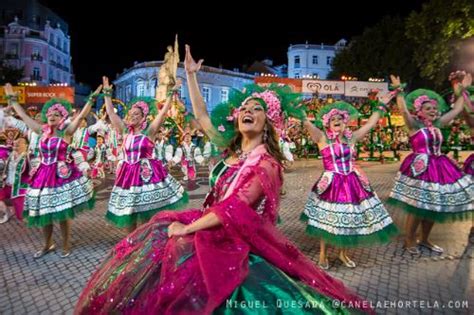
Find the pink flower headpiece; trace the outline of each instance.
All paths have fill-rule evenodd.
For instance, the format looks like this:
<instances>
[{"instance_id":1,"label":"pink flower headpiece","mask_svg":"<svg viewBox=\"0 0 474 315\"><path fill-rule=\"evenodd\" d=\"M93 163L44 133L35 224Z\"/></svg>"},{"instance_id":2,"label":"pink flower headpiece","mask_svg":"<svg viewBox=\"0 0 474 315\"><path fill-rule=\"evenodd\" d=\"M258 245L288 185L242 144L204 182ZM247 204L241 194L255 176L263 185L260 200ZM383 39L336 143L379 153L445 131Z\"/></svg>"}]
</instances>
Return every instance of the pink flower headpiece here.
<instances>
[{"instance_id":1,"label":"pink flower headpiece","mask_svg":"<svg viewBox=\"0 0 474 315\"><path fill-rule=\"evenodd\" d=\"M53 105L47 110L46 116L50 116L51 115L53 111L58 111L61 115L63 118L67 118L69 114L67 110L62 104L58 103L57 103Z\"/></svg>"},{"instance_id":2,"label":"pink flower headpiece","mask_svg":"<svg viewBox=\"0 0 474 315\"><path fill-rule=\"evenodd\" d=\"M62 118L58 126L58 130L63 130L65 126L65 123L69 114L67 110L62 104L58 103L56 103L49 108L46 113L46 117L47 117L53 114L53 110L59 112L62 117ZM48 125L49 124L44 124L42 127L42 131L44 136L48 138L49 137L53 134L53 127Z\"/></svg>"},{"instance_id":3,"label":"pink flower headpiece","mask_svg":"<svg viewBox=\"0 0 474 315\"><path fill-rule=\"evenodd\" d=\"M346 111L341 110L334 108L335 109L331 109L329 112L322 116L322 121L324 126L327 127L329 126L330 119L334 116L337 115L343 116L342 117L344 124L347 124L349 121L349 113Z\"/></svg>"},{"instance_id":4,"label":"pink flower headpiece","mask_svg":"<svg viewBox=\"0 0 474 315\"><path fill-rule=\"evenodd\" d=\"M281 106L281 102L275 92L269 90L265 90L264 92L259 93L255 92L250 96L245 99L241 104L241 106L245 105L249 100L254 99L260 99L264 101L266 105L266 115L272 123L274 127L278 130L282 130L284 127L284 119L282 113ZM237 119L240 111L240 107L236 109L234 109L231 115L227 117L227 120L230 121Z\"/></svg>"},{"instance_id":5,"label":"pink flower headpiece","mask_svg":"<svg viewBox=\"0 0 474 315\"><path fill-rule=\"evenodd\" d=\"M137 108L141 110L143 114L144 118L143 116L142 122L140 126L141 130L145 130L147 127L148 126L147 121L147 117L150 111L149 109L149 105L145 102L143 101L139 101L135 103L134 103L131 108ZM135 129L131 124L127 124L127 125L129 132L133 133L135 132L134 128Z\"/></svg>"},{"instance_id":6,"label":"pink flower headpiece","mask_svg":"<svg viewBox=\"0 0 474 315\"><path fill-rule=\"evenodd\" d=\"M139 108L143 113L145 117L149 114L149 108L147 103L143 101L139 101L132 105L132 108Z\"/></svg>"},{"instance_id":7,"label":"pink flower headpiece","mask_svg":"<svg viewBox=\"0 0 474 315\"><path fill-rule=\"evenodd\" d=\"M420 112L424 103L430 103L437 107L438 103L436 100L432 99L425 95L422 95L415 99L414 104L415 111L416 113Z\"/></svg>"}]
</instances>

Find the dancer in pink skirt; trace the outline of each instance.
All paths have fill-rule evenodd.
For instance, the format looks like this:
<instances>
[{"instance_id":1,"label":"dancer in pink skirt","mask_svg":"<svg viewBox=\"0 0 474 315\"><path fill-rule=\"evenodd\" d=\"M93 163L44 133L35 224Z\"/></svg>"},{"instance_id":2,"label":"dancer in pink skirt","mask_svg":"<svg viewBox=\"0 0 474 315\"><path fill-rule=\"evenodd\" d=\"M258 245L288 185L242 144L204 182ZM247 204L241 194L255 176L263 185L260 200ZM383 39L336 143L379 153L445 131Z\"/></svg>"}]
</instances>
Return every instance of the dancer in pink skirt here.
<instances>
[{"instance_id":1,"label":"dancer in pink skirt","mask_svg":"<svg viewBox=\"0 0 474 315\"><path fill-rule=\"evenodd\" d=\"M101 88L100 86L89 99L79 114L66 127L65 123L71 112L71 105L68 101L61 99L52 99L44 104L42 111L42 120L46 124L42 125L27 115L18 101L18 96L14 93L11 84L6 84L5 89L9 104L31 130L41 136L39 147L41 162L31 173L31 182L26 194L25 205L23 216L27 219L28 225L42 227L45 241L44 248L34 254L34 258L39 258L55 249L53 238L53 223L59 221L63 240L63 249L61 257L67 257L71 254L70 242L71 220L75 217L77 213L85 209L92 209L94 200L92 183L78 168L73 159L71 153L72 149L69 145L72 136L78 127L81 120L90 109Z\"/></svg>"},{"instance_id":2,"label":"dancer in pink skirt","mask_svg":"<svg viewBox=\"0 0 474 315\"><path fill-rule=\"evenodd\" d=\"M160 126L166 115L177 92L174 90L169 93L164 106L158 113L154 99L148 98L136 98L129 103L126 123L115 113L111 98L112 91L107 77L103 77L103 84L107 114L116 130L122 130L123 134L123 158L118 167L115 183L112 191L106 218L118 227L125 227L132 232L136 227L138 222L146 222L160 210L180 208L187 203L188 196L181 184L168 173L162 163L154 156L155 139Z\"/></svg>"},{"instance_id":3,"label":"dancer in pink skirt","mask_svg":"<svg viewBox=\"0 0 474 315\"><path fill-rule=\"evenodd\" d=\"M461 82L456 83L455 89L457 97L451 110L442 97L433 91L422 89L416 90L403 97L403 87L399 77L391 76L393 89L398 92L397 101L409 131L411 144L413 152L405 158L395 179L395 184L390 194L390 202L400 205L407 213L405 247L410 254L418 254L416 235L417 228L421 224L422 233L419 245L441 254L443 249L429 240L430 233L435 222L444 222L469 218L474 209L473 199L474 193L474 184L469 175L465 175L451 159L441 152L443 138L440 128L447 125L463 111L463 92L472 82L472 75L466 75Z\"/></svg>"}]
</instances>

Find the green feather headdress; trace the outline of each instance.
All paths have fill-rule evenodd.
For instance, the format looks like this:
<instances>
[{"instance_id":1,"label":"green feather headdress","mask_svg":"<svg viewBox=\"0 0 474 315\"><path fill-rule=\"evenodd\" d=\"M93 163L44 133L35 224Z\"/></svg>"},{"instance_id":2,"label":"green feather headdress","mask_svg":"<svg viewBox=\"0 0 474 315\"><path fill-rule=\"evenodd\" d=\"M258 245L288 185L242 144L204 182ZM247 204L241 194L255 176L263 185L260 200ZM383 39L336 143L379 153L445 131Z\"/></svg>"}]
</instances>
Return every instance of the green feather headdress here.
<instances>
[{"instance_id":1,"label":"green feather headdress","mask_svg":"<svg viewBox=\"0 0 474 315\"><path fill-rule=\"evenodd\" d=\"M332 104L328 104L321 108L315 120L315 124L318 128L322 129L327 127L327 122L331 118L325 115L329 114L334 110L333 114L337 114L337 111L341 112L345 112L347 115L347 123L352 119L357 119L360 115L358 111L355 107L348 103L343 101L338 101Z\"/></svg>"},{"instance_id":2,"label":"green feather headdress","mask_svg":"<svg viewBox=\"0 0 474 315\"><path fill-rule=\"evenodd\" d=\"M301 94L293 92L289 86L277 84L272 84L269 86L260 86L256 84L245 85L245 88L241 91L235 89L230 92L228 101L217 105L211 112L211 121L213 125L218 132L217 136L211 137L213 142L220 147L226 147L234 137L236 132L236 126L235 121L238 115L238 110L243 104L252 99L258 101L265 109L267 115L277 130L284 130L284 121L290 117L293 117L302 120L305 116L305 109L300 105L301 101Z\"/></svg>"},{"instance_id":3,"label":"green feather headdress","mask_svg":"<svg viewBox=\"0 0 474 315\"><path fill-rule=\"evenodd\" d=\"M437 93L431 90L425 89L418 89L409 93L405 98L407 107L409 111L415 114L417 110L415 104L422 100L418 98L425 96L424 99L436 101L438 110L440 113L444 113L450 110L450 108L444 99Z\"/></svg>"}]
</instances>

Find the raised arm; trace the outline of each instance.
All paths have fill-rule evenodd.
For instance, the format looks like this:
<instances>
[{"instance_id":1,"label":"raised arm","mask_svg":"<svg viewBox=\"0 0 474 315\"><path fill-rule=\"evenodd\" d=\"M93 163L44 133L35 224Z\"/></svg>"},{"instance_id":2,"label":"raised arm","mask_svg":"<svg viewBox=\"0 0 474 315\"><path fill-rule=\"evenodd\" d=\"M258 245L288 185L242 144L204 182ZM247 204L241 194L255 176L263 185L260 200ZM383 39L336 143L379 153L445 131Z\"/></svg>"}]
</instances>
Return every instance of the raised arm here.
<instances>
[{"instance_id":1,"label":"raised arm","mask_svg":"<svg viewBox=\"0 0 474 315\"><path fill-rule=\"evenodd\" d=\"M82 109L80 113L76 116L68 126L66 129L66 134L71 135L76 131L80 124L82 120L82 119L87 118L86 117L90 111L97 97L102 89L102 85L99 85L99 86L92 94L88 99L85 105Z\"/></svg>"},{"instance_id":2,"label":"raised arm","mask_svg":"<svg viewBox=\"0 0 474 315\"><path fill-rule=\"evenodd\" d=\"M178 90L181 84L182 83L178 81L177 83L170 92L165 101L164 105L150 125L149 130L149 137L151 137L153 141L155 138L155 136L166 116L171 106L172 102L172 100L176 97L176 93Z\"/></svg>"},{"instance_id":3,"label":"raised arm","mask_svg":"<svg viewBox=\"0 0 474 315\"><path fill-rule=\"evenodd\" d=\"M210 139L215 141L219 144L222 137L219 133L214 127L212 123L209 115L206 108L206 105L202 97L199 87L196 75L200 68L203 62L202 58L197 64L191 55L189 44L186 46L185 67L187 79L188 87L194 115L196 119Z\"/></svg>"},{"instance_id":4,"label":"raised arm","mask_svg":"<svg viewBox=\"0 0 474 315\"><path fill-rule=\"evenodd\" d=\"M382 112L386 113L387 111L386 105L387 107L387 105L394 96L393 93L389 93L380 98L380 102L384 105L380 105L379 108L373 109L373 112L366 123L360 128L353 132L353 141L358 141L362 140L365 136L378 122L382 116Z\"/></svg>"},{"instance_id":5,"label":"raised arm","mask_svg":"<svg viewBox=\"0 0 474 315\"><path fill-rule=\"evenodd\" d=\"M401 113L405 123L407 126L409 130L414 131L416 128L416 122L415 120L407 108L405 99L402 93L398 93L396 97L397 106L399 107ZM395 88L397 88L401 86L401 82L399 76L390 75L391 80L392 84Z\"/></svg>"},{"instance_id":6,"label":"raised arm","mask_svg":"<svg viewBox=\"0 0 474 315\"><path fill-rule=\"evenodd\" d=\"M308 120L306 118L303 122L304 127L305 127L314 143L322 143L325 138L324 132Z\"/></svg>"},{"instance_id":7,"label":"raised arm","mask_svg":"<svg viewBox=\"0 0 474 315\"><path fill-rule=\"evenodd\" d=\"M111 123L114 127L117 130L121 133L126 128L125 124L115 111L112 102L112 85L110 85L108 77L104 76L103 77L103 87L104 99L106 106L106 112L110 119Z\"/></svg>"},{"instance_id":8,"label":"raised arm","mask_svg":"<svg viewBox=\"0 0 474 315\"><path fill-rule=\"evenodd\" d=\"M29 116L19 104L18 101L18 94L14 92L12 87L10 83L8 83L4 86L5 94L8 100L9 106L12 106L15 111L29 128L36 133L40 134L42 129L42 128L41 124L36 121Z\"/></svg>"},{"instance_id":9,"label":"raised arm","mask_svg":"<svg viewBox=\"0 0 474 315\"><path fill-rule=\"evenodd\" d=\"M441 126L446 126L463 111L464 105L464 101L463 90L472 84L472 78L471 74L466 74L461 82L457 83L456 86L453 86L456 97L457 96L456 100L452 109L443 115L439 118L439 122Z\"/></svg>"}]
</instances>

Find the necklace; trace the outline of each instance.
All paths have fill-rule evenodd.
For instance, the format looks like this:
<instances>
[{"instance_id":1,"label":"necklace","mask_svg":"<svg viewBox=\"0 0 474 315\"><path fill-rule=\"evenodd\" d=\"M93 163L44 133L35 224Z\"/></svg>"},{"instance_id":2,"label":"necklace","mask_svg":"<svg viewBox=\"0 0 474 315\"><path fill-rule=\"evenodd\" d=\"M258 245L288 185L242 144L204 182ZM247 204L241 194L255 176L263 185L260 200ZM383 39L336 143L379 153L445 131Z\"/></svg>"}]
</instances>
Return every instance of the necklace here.
<instances>
[{"instance_id":1,"label":"necklace","mask_svg":"<svg viewBox=\"0 0 474 315\"><path fill-rule=\"evenodd\" d=\"M239 148L236 152L237 156L239 161L243 161L247 159L247 158L251 152L252 151L244 152L240 149Z\"/></svg>"}]
</instances>

